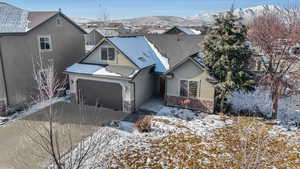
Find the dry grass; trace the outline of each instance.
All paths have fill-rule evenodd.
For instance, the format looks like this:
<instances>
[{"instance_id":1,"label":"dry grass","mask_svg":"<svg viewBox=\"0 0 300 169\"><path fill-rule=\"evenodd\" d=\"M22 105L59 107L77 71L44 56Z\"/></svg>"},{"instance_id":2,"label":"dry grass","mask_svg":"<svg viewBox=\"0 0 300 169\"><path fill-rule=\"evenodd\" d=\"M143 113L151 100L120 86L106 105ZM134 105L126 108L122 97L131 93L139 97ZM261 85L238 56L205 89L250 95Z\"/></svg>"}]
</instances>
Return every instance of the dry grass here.
<instances>
[{"instance_id":1,"label":"dry grass","mask_svg":"<svg viewBox=\"0 0 300 169\"><path fill-rule=\"evenodd\" d=\"M145 117L137 121L135 125L135 128L137 128L139 132L143 133L146 132L150 132L151 130L151 126L152 116L145 116Z\"/></svg>"},{"instance_id":2,"label":"dry grass","mask_svg":"<svg viewBox=\"0 0 300 169\"><path fill-rule=\"evenodd\" d=\"M272 136L270 133L272 126L266 124L261 120L253 118L244 117L237 120L236 124L215 130L215 135L209 138L196 135L193 133L178 133L156 140L149 140L150 148L140 147L129 147L125 153L119 154L113 157L114 164L118 164L111 168L153 168L157 169L162 168L203 168L207 169L214 168L253 169L253 168L262 169L275 167L278 168L288 168L295 169L300 168L300 140L294 136L289 136L280 134ZM171 124L170 120L166 122Z\"/></svg>"}]
</instances>

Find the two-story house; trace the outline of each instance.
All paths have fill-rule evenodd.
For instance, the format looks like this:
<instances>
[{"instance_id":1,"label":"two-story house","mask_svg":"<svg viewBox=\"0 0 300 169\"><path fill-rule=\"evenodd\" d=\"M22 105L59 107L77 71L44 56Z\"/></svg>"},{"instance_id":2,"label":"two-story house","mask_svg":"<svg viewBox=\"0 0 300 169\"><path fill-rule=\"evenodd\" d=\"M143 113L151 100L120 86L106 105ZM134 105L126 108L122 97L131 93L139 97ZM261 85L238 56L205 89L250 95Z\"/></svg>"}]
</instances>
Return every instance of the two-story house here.
<instances>
[{"instance_id":1,"label":"two-story house","mask_svg":"<svg viewBox=\"0 0 300 169\"><path fill-rule=\"evenodd\" d=\"M0 107L2 111L8 106L15 107L30 102L36 91L36 85L33 76L33 61L35 57L40 56L43 58L49 58L53 59L56 72L62 79L64 75L62 73L65 67L69 66L83 57L85 53L84 38L85 31L78 26L61 12L32 12L4 3L0 3Z\"/></svg>"}]
</instances>

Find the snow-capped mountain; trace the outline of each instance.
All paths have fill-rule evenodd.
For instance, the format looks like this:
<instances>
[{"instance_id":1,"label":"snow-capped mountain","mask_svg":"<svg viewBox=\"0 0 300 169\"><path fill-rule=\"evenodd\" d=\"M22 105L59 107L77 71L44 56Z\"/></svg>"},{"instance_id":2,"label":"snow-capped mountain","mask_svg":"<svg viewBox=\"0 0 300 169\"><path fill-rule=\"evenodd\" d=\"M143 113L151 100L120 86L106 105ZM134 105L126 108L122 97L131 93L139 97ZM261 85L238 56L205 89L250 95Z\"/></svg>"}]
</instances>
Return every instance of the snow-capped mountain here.
<instances>
[{"instance_id":1,"label":"snow-capped mountain","mask_svg":"<svg viewBox=\"0 0 300 169\"><path fill-rule=\"evenodd\" d=\"M271 5L261 5L256 7L241 9L242 8L238 8L234 10L234 14L239 17L242 17L245 22L246 22L250 21L253 17L261 15L265 12L267 12L278 13L278 14L287 12L287 10L283 8L277 6ZM190 18L193 19L200 19L207 22L213 22L214 18L214 15L216 15L224 12L220 12L218 13L202 13L195 17Z\"/></svg>"},{"instance_id":2,"label":"snow-capped mountain","mask_svg":"<svg viewBox=\"0 0 300 169\"><path fill-rule=\"evenodd\" d=\"M213 23L214 19L214 16L221 13L223 13L226 11L221 11L223 12L209 13L202 13L196 16L190 17L165 16L149 16L129 19L115 20L110 21L108 22L115 23L121 23L130 27L148 26L163 27L170 27L175 25L180 26L196 26L207 25ZM238 8L234 10L234 14L240 17L242 17L245 22L251 21L250 20L254 17L260 15L261 15L265 12L268 12L283 13L287 12L287 9L272 5L261 5L255 7L242 9ZM79 18L74 18L75 22L82 24L85 24L89 22L93 22L97 21L95 19Z\"/></svg>"},{"instance_id":3,"label":"snow-capped mountain","mask_svg":"<svg viewBox=\"0 0 300 169\"><path fill-rule=\"evenodd\" d=\"M130 25L134 26L147 25L165 26L167 25L171 26L175 25L190 26L202 24L204 24L203 20L193 19L194 20L190 19L181 17L173 16L145 16L147 17L143 17L128 19L118 20L114 20L114 21L122 23L125 25Z\"/></svg>"}]
</instances>

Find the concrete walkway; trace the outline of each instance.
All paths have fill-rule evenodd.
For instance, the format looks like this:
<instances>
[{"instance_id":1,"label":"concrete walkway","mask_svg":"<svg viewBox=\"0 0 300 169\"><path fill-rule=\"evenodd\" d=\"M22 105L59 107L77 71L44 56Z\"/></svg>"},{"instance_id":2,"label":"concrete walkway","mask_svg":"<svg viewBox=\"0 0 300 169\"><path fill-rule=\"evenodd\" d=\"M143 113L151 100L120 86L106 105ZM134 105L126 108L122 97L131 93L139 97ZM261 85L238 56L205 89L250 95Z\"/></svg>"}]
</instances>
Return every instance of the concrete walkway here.
<instances>
[{"instance_id":1,"label":"concrete walkway","mask_svg":"<svg viewBox=\"0 0 300 169\"><path fill-rule=\"evenodd\" d=\"M43 131L42 126L46 126L49 124L48 117L49 108L47 108L30 116L22 120L17 121L6 126L0 128L0 169L39 169L47 165L49 156L45 153L42 153L38 146L29 139L29 136L37 138L36 134L27 126L29 125L40 131ZM55 113L55 128L58 133L62 151L66 152L71 148L67 143L69 140L67 135L71 134L73 144L77 143L83 139L93 134L100 126L113 120L122 120L128 116L128 114L122 112L118 112L106 109L98 109L91 107L76 105L62 102L54 105L52 107Z\"/></svg>"}]
</instances>

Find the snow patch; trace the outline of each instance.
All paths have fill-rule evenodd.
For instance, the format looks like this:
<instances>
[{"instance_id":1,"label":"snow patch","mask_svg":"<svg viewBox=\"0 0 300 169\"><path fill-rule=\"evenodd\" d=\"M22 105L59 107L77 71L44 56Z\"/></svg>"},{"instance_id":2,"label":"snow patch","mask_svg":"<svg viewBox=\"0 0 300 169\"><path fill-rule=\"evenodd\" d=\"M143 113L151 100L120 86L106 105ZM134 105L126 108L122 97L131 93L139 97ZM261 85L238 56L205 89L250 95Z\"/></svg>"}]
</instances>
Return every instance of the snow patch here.
<instances>
[{"instance_id":1,"label":"snow patch","mask_svg":"<svg viewBox=\"0 0 300 169\"><path fill-rule=\"evenodd\" d=\"M34 105L33 105L29 108L28 109L23 111L17 112L11 116L6 118L6 119L5 123L0 124L0 126L3 126L13 122L17 120L23 119L24 118L32 114L42 110L50 106L51 105L67 100L67 97L59 97L61 98L56 98L44 101L45 102L38 103Z\"/></svg>"},{"instance_id":2,"label":"snow patch","mask_svg":"<svg viewBox=\"0 0 300 169\"><path fill-rule=\"evenodd\" d=\"M249 110L255 112L260 112L269 117L271 117L271 109L272 101L270 95L270 91L266 89L261 88L257 88L253 93L239 92L234 92L231 98L228 99L228 102L232 104L232 108L237 111L245 110ZM278 120L285 123L288 122L300 122L300 95L298 94L299 95L294 95L280 99L279 101L278 110Z\"/></svg>"},{"instance_id":3,"label":"snow patch","mask_svg":"<svg viewBox=\"0 0 300 169\"><path fill-rule=\"evenodd\" d=\"M107 71L106 68L98 65L81 64L77 63L76 63L66 69L65 71L71 73L87 74L94 75L110 76L121 77L121 75L119 74Z\"/></svg>"}]
</instances>

